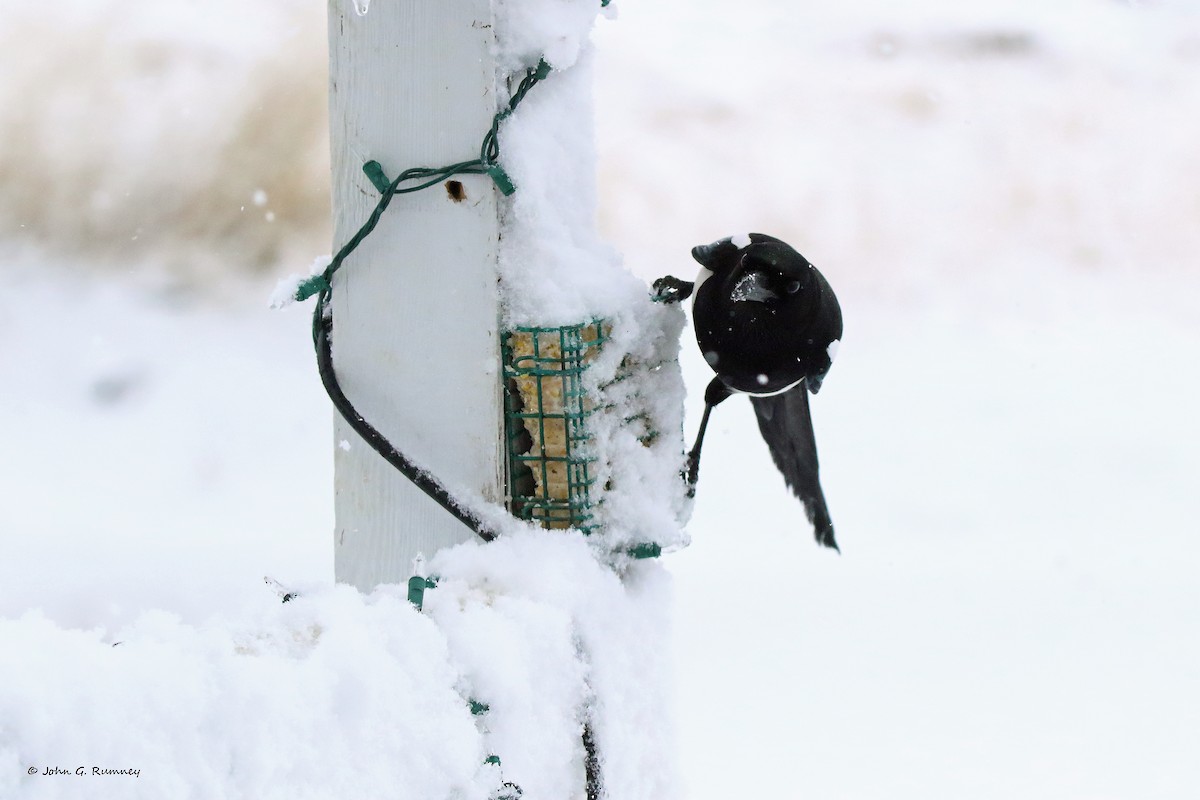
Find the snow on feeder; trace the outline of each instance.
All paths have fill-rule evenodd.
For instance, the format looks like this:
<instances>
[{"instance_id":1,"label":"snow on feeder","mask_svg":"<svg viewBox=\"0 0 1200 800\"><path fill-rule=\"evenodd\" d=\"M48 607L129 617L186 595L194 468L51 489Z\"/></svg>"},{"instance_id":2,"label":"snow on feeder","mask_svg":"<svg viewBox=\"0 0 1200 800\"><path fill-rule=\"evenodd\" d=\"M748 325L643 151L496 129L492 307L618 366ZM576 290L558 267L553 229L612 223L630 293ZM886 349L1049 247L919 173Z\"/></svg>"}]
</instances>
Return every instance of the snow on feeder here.
<instances>
[{"instance_id":1,"label":"snow on feeder","mask_svg":"<svg viewBox=\"0 0 1200 800\"><path fill-rule=\"evenodd\" d=\"M584 374L611 332L607 323L598 320L583 324L554 327L517 327L503 336L505 391L505 437L508 460L508 508L514 516L556 529L572 527L588 532L596 528L592 488L595 478L595 455L587 419L596 409L594 399L585 391Z\"/></svg>"}]
</instances>

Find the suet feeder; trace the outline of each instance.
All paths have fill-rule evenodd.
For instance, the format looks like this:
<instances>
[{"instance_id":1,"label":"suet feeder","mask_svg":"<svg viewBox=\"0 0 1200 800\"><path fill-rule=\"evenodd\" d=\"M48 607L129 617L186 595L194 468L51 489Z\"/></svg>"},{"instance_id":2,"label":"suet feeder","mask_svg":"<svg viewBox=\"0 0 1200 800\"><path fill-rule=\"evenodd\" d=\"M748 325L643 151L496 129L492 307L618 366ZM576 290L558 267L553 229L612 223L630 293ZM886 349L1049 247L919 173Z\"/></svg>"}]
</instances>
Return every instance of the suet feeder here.
<instances>
[{"instance_id":1,"label":"suet feeder","mask_svg":"<svg viewBox=\"0 0 1200 800\"><path fill-rule=\"evenodd\" d=\"M608 336L609 328L603 320L560 327L517 327L503 336L506 413L505 422L508 463L509 510L514 516L556 529L573 527L588 533L597 527L594 511L595 456L586 419L596 410L595 402L585 390L583 376Z\"/></svg>"}]
</instances>

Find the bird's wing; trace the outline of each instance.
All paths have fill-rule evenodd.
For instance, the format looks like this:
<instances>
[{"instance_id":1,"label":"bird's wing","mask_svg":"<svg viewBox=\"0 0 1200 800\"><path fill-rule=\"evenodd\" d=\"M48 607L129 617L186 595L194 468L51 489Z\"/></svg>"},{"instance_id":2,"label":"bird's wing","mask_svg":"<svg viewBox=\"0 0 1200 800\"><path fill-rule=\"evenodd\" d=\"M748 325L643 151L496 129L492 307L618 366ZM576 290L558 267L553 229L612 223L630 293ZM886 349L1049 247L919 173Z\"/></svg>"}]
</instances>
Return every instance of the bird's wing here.
<instances>
[{"instance_id":1,"label":"bird's wing","mask_svg":"<svg viewBox=\"0 0 1200 800\"><path fill-rule=\"evenodd\" d=\"M761 433L769 448L774 461L794 495L803 502L808 520L813 524L816 539L821 544L838 550L833 527L819 481L817 452L809 407L807 387L802 383L787 391L773 396L751 396Z\"/></svg>"}]
</instances>

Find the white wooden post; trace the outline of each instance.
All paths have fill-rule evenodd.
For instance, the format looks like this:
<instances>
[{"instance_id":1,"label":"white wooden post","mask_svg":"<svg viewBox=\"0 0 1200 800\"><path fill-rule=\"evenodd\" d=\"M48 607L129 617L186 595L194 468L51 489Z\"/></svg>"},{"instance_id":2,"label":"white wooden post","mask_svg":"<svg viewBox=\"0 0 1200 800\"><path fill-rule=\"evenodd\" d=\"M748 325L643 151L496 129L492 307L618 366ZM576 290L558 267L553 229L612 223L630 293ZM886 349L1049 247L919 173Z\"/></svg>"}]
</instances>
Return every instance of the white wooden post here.
<instances>
[{"instance_id":1,"label":"white wooden post","mask_svg":"<svg viewBox=\"0 0 1200 800\"><path fill-rule=\"evenodd\" d=\"M377 227L333 279L333 358L342 388L364 417L401 450L454 489L467 488L498 502L503 498L502 403L499 364L497 262L499 231L497 193L487 176L457 176L461 192L438 186L394 198ZM490 0L377 0L360 16L351 0L329 0L330 103L335 251L353 235L375 206L380 195L361 170L365 161L378 160L390 180L411 166L438 167L475 158L496 107ZM375 453L338 417L335 423L335 579L364 589L409 578L412 558L475 536Z\"/></svg>"}]
</instances>

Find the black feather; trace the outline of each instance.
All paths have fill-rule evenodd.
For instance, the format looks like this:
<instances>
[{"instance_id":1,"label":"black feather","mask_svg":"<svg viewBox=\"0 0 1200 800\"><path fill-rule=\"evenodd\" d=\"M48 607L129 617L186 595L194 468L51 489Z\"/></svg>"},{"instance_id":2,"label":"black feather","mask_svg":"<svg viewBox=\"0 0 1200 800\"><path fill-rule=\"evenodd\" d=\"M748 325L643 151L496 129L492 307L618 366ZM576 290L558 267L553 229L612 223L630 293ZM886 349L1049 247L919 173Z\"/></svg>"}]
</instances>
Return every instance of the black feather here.
<instances>
[{"instance_id":1,"label":"black feather","mask_svg":"<svg viewBox=\"0 0 1200 800\"><path fill-rule=\"evenodd\" d=\"M751 396L761 433L768 446L775 464L782 474L788 486L804 506L808 520L813 524L815 536L819 543L837 550L833 527L820 484L818 460L806 386L803 382L786 392L769 396Z\"/></svg>"}]
</instances>

